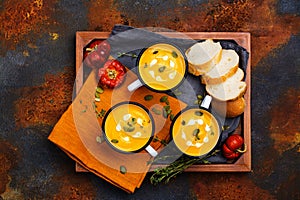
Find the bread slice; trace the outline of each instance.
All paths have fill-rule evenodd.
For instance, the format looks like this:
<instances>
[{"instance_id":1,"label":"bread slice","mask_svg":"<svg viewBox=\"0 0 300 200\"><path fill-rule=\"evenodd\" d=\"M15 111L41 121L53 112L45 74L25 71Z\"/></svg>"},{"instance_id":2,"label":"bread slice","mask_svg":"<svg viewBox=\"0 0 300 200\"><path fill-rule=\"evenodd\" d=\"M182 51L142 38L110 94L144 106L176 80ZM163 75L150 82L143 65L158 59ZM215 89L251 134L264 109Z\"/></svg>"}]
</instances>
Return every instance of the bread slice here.
<instances>
[{"instance_id":1,"label":"bread slice","mask_svg":"<svg viewBox=\"0 0 300 200\"><path fill-rule=\"evenodd\" d=\"M238 69L239 61L239 56L234 50L230 49L223 49L222 51L221 58L220 62L213 67L209 72L205 73L202 77L202 81L206 84L218 84L224 82L227 78L233 76L231 75L235 74Z\"/></svg>"},{"instance_id":2,"label":"bread slice","mask_svg":"<svg viewBox=\"0 0 300 200\"><path fill-rule=\"evenodd\" d=\"M237 72L233 75L225 80L224 82L217 84L208 84L206 85L206 89L207 93L217 100L222 101L227 101L236 99L244 95L245 92L247 87L245 82L240 80L242 80L244 76L244 73L242 69L238 68Z\"/></svg>"},{"instance_id":3,"label":"bread slice","mask_svg":"<svg viewBox=\"0 0 300 200\"><path fill-rule=\"evenodd\" d=\"M229 77L230 79L231 77L232 81L234 80L238 82L238 81L242 81L244 77L244 72L241 68L237 68L236 72L230 76L226 77L226 80L225 80L221 82L216 84L221 84L221 83L226 81ZM202 77L205 75L202 75L201 78L201 83L203 84L207 84L214 85L211 82L210 80L208 84L207 82L207 78L206 80Z\"/></svg>"},{"instance_id":4,"label":"bread slice","mask_svg":"<svg viewBox=\"0 0 300 200\"><path fill-rule=\"evenodd\" d=\"M219 42L215 42L211 39L208 39L202 42L199 42L190 47L185 53L186 56L188 61L189 66L188 67L188 71L192 74L196 75L197 76L201 75L209 71L220 61L221 57L222 48Z\"/></svg>"},{"instance_id":5,"label":"bread slice","mask_svg":"<svg viewBox=\"0 0 300 200\"><path fill-rule=\"evenodd\" d=\"M222 101L213 100L212 103L212 109L216 111L219 115L224 116L231 118L236 117L242 114L244 111L246 105L245 103L245 99L242 97L240 97L234 100L224 101L226 102Z\"/></svg>"}]
</instances>

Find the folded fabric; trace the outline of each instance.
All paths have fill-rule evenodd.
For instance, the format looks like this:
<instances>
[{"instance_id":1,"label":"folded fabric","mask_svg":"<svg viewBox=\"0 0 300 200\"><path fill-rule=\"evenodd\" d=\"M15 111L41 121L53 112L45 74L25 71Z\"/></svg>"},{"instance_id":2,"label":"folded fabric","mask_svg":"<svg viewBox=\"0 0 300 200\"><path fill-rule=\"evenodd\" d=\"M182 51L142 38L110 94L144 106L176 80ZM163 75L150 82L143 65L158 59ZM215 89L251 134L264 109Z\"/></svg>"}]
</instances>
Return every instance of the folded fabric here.
<instances>
[{"instance_id":1,"label":"folded fabric","mask_svg":"<svg viewBox=\"0 0 300 200\"><path fill-rule=\"evenodd\" d=\"M136 75L128 69L125 81L122 86L114 90L104 89L104 93L100 95L101 101L95 104L95 89L97 85L96 75L93 71L88 77L76 98L63 115L54 128L49 136L49 140L54 143L71 157L75 161L89 171L129 193L133 193L142 183L150 167L149 162L152 158L144 149L140 153L127 154L121 153L114 150L105 142L100 142L96 139L102 136L102 132L101 128L102 118L97 118L95 109L107 111L110 107L121 101L134 101L142 104L150 110L155 106L164 106L159 100L164 94L157 94L144 87L142 87L135 91L130 93L127 89L127 85L137 79ZM166 119L161 115L154 116L155 126L155 139L150 144L154 149L159 150L162 146L161 140L169 140L169 128L171 123L171 119ZM172 97L168 96L170 105L174 114L178 113L181 109L186 108L185 104ZM146 101L143 97L147 95L153 95L152 101ZM123 166L123 171L119 169Z\"/></svg>"},{"instance_id":2,"label":"folded fabric","mask_svg":"<svg viewBox=\"0 0 300 200\"><path fill-rule=\"evenodd\" d=\"M140 187L150 167L149 161L153 159L145 150L132 154L125 154L118 152L113 149L105 142L99 142L99 138L103 138L101 129L102 117L98 118L95 109L98 112L106 111L114 105L122 101L134 101L142 104L151 111L153 107L160 107L165 106L159 100L162 96L167 95L174 116L188 105L193 105L198 94L205 95L205 89L201 85L198 77L188 74L182 85L178 88L182 95L176 96L172 93L156 93L147 89L146 87L142 87L132 93L127 90L127 85L137 79L135 72L136 68L136 58L124 56L117 59L128 68L125 81L122 86L113 90L105 89L103 94L100 95L100 102L95 102L95 88L97 87L96 72L92 71L89 75L76 98L63 115L54 128L49 136L49 140L62 149L68 156L85 169L89 171L129 193L133 193L135 189ZM111 36L108 40L112 47L111 55L116 58L119 53L132 53L138 56L142 49L153 42L169 41L178 46L184 51L188 47L196 41L188 39L171 39L149 31L125 26L115 26L112 32ZM169 128L171 124L170 118L166 119L161 115L157 115L153 114L155 123L155 139L150 144L155 150L160 151L163 141L169 141ZM241 58L241 68L245 69L248 58L247 52L233 41L221 41L222 48L234 49L238 52ZM227 134L236 128L240 118L226 119L225 124L230 124L230 128L223 132L222 135ZM154 98L150 101L145 101L143 97L147 95L153 95ZM224 162L220 157L212 162Z\"/></svg>"}]
</instances>

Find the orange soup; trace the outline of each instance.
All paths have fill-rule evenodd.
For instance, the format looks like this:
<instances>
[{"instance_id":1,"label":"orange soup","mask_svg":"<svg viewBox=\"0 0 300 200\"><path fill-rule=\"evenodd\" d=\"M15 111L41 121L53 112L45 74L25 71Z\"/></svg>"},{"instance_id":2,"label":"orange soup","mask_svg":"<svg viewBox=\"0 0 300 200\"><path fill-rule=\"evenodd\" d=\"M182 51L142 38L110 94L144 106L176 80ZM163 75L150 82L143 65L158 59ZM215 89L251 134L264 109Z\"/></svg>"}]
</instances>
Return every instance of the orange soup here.
<instances>
[{"instance_id":1,"label":"orange soup","mask_svg":"<svg viewBox=\"0 0 300 200\"><path fill-rule=\"evenodd\" d=\"M154 90L160 91L164 91L172 89L179 85L182 81L185 75L186 71L186 62L181 52L175 47L169 44L160 43L149 47L142 54L139 60L138 68L140 77L144 83Z\"/></svg>"},{"instance_id":2,"label":"orange soup","mask_svg":"<svg viewBox=\"0 0 300 200\"><path fill-rule=\"evenodd\" d=\"M117 149L126 152L134 152L139 150L143 148L149 141L152 136L154 129L153 121L147 111L140 106L136 104L130 103L121 103L110 111L104 119L103 124L103 129L105 133L106 137L109 143Z\"/></svg>"},{"instance_id":3,"label":"orange soup","mask_svg":"<svg viewBox=\"0 0 300 200\"><path fill-rule=\"evenodd\" d=\"M195 108L193 109L189 109L181 113L176 119L172 127L171 131L173 140L175 144L179 149L179 150L187 155L194 156L201 156L206 154L210 152L216 145L218 141L220 135L220 131L218 123L214 117L208 111L201 109Z\"/></svg>"}]
</instances>

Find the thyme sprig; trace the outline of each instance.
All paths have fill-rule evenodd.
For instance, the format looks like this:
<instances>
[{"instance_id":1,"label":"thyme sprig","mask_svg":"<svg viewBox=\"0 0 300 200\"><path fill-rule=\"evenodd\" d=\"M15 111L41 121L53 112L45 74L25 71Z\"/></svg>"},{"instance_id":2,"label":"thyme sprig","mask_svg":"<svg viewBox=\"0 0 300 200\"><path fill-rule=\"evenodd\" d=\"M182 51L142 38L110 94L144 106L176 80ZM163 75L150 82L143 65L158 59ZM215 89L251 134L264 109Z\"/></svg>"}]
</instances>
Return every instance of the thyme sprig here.
<instances>
[{"instance_id":1,"label":"thyme sprig","mask_svg":"<svg viewBox=\"0 0 300 200\"><path fill-rule=\"evenodd\" d=\"M150 180L151 184L156 185L162 182L167 183L174 177L181 173L186 169L194 164L198 163L202 163L209 164L209 161L207 161L208 158L217 154L220 150L216 150L202 158L191 158L186 156L182 156L178 159L166 167L161 167L154 170L154 172L150 178Z\"/></svg>"},{"instance_id":2,"label":"thyme sprig","mask_svg":"<svg viewBox=\"0 0 300 200\"><path fill-rule=\"evenodd\" d=\"M126 56L134 58L135 58L139 57L135 54L133 53L128 53L122 52L124 53L118 52L117 55L118 59L120 57Z\"/></svg>"}]
</instances>

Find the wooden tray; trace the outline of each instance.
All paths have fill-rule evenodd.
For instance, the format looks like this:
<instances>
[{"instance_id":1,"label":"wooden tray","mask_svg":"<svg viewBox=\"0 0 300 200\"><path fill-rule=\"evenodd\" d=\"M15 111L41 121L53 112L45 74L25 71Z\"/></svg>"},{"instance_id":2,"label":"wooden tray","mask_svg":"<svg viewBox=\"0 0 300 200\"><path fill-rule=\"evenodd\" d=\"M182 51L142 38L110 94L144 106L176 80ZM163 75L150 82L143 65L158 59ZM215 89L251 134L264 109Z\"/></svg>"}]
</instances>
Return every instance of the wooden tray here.
<instances>
[{"instance_id":1,"label":"wooden tray","mask_svg":"<svg viewBox=\"0 0 300 200\"><path fill-rule=\"evenodd\" d=\"M171 32L158 32L158 34L174 38L182 38L182 34L183 34L190 38L197 40L210 38L214 39L235 40L238 44L246 49L249 53L249 57L247 66L246 77L247 90L244 96L246 103L245 110L240 123L240 128L236 129L236 133L243 133L244 141L247 146L247 151L235 162L231 164L230 163L222 164L212 164L204 165L200 164L189 167L186 171L191 172L247 172L251 171L251 102L250 104L251 94L251 54L250 33L240 32L185 32L181 33ZM93 32L81 31L76 33L76 74L77 72L76 81L76 92L79 91L83 84L83 70L82 66L83 54L83 49L91 40L96 39L102 39L104 40L108 38L110 33L108 32ZM88 171L77 163L76 164L76 172L86 172ZM151 165L151 171L158 167L164 167L164 165Z\"/></svg>"}]
</instances>

